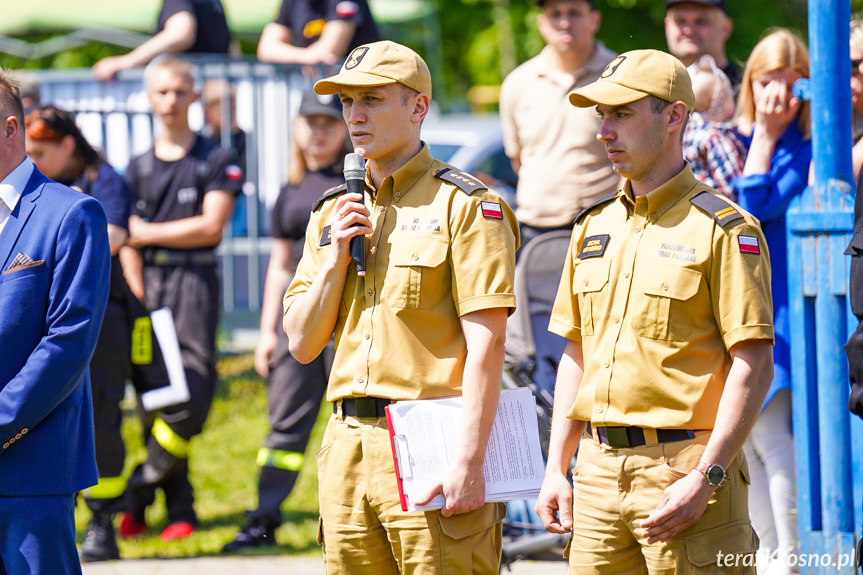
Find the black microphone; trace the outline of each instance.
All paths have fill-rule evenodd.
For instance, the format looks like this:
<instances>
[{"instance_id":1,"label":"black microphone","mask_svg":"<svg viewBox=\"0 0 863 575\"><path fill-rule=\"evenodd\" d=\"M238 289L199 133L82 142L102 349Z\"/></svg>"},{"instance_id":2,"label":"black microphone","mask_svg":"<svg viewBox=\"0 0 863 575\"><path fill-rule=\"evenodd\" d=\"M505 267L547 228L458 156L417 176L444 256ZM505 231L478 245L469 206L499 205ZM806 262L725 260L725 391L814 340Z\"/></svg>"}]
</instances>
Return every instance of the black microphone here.
<instances>
[{"instance_id":1,"label":"black microphone","mask_svg":"<svg viewBox=\"0 0 863 575\"><path fill-rule=\"evenodd\" d=\"M345 156L344 167L344 175L347 187L347 192L353 194L359 194L363 196L363 204L364 202L365 161L362 155L357 153L350 153ZM357 262L357 276L365 276L365 237L362 235L351 238L350 245L350 249L351 257ZM359 226L358 223L353 226Z\"/></svg>"}]
</instances>

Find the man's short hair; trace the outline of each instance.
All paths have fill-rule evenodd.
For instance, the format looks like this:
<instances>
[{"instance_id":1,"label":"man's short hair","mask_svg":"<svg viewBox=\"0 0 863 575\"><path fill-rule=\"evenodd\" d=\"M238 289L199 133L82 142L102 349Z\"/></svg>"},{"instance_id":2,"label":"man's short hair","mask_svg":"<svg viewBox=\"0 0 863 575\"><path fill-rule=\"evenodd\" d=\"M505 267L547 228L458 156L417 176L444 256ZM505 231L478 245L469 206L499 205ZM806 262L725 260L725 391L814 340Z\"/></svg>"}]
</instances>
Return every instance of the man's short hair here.
<instances>
[{"instance_id":1,"label":"man's short hair","mask_svg":"<svg viewBox=\"0 0 863 575\"><path fill-rule=\"evenodd\" d=\"M193 87L195 83L195 68L191 63L184 59L172 54L165 54L157 57L150 62L147 66L144 73L145 85L148 89L151 80L156 71L163 69L167 70L188 80Z\"/></svg>"},{"instance_id":2,"label":"man's short hair","mask_svg":"<svg viewBox=\"0 0 863 575\"><path fill-rule=\"evenodd\" d=\"M23 134L25 128L24 115L24 110L18 85L7 70L0 68L0 106L4 119L10 115L14 115L18 120L19 128Z\"/></svg>"}]
</instances>

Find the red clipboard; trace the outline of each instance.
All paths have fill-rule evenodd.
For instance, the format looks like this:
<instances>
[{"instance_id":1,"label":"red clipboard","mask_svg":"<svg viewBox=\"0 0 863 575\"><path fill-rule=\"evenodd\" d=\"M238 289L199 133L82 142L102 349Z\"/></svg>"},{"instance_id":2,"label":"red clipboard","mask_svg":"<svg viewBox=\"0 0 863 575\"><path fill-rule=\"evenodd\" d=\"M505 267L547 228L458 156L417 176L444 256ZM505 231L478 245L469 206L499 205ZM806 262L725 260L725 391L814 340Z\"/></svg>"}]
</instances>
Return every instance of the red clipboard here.
<instances>
[{"instance_id":1,"label":"red clipboard","mask_svg":"<svg viewBox=\"0 0 863 575\"><path fill-rule=\"evenodd\" d=\"M396 443L396 436L390 412L390 406L385 406L385 413L390 440L398 491L400 504L402 511L407 513L408 509L407 502L404 490L402 476Z\"/></svg>"}]
</instances>

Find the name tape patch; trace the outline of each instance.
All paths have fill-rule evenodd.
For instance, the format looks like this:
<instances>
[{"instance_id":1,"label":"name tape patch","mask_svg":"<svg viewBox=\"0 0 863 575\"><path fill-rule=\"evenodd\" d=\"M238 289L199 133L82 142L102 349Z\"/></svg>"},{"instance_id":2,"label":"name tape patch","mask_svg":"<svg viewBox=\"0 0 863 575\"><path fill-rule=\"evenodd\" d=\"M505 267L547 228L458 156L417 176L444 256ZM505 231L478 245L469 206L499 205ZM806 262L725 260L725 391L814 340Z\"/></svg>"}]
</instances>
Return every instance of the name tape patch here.
<instances>
[{"instance_id":1,"label":"name tape patch","mask_svg":"<svg viewBox=\"0 0 863 575\"><path fill-rule=\"evenodd\" d=\"M496 219L501 220L503 219L502 210L500 203L483 201L482 200L481 205L482 212L484 217L488 219Z\"/></svg>"},{"instance_id":2,"label":"name tape patch","mask_svg":"<svg viewBox=\"0 0 863 575\"><path fill-rule=\"evenodd\" d=\"M738 240L740 251L741 253L760 254L760 248L759 241L757 237L743 235L739 235Z\"/></svg>"},{"instance_id":3,"label":"name tape patch","mask_svg":"<svg viewBox=\"0 0 863 575\"><path fill-rule=\"evenodd\" d=\"M610 237L607 233L602 235L596 235L585 238L578 259L584 259L592 257L601 257L605 251Z\"/></svg>"}]
</instances>

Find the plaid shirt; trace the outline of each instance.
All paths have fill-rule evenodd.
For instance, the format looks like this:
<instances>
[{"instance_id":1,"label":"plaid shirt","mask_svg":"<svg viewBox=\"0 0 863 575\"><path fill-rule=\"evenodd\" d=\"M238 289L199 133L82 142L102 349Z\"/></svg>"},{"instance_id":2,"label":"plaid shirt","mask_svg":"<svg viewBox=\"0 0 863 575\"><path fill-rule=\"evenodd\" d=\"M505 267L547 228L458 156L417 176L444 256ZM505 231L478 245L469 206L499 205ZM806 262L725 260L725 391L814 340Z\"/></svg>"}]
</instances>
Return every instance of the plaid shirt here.
<instances>
[{"instance_id":1,"label":"plaid shirt","mask_svg":"<svg viewBox=\"0 0 863 575\"><path fill-rule=\"evenodd\" d=\"M700 113L692 113L683 138L683 153L697 179L719 191L733 200L737 199L730 181L742 173L748 149L729 123L705 122Z\"/></svg>"}]
</instances>

